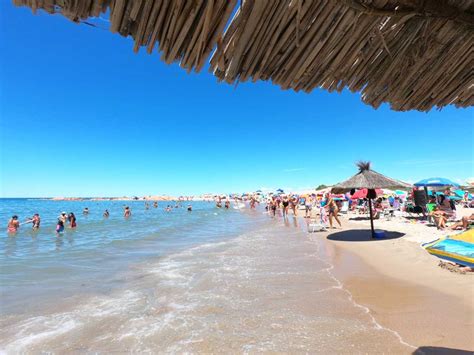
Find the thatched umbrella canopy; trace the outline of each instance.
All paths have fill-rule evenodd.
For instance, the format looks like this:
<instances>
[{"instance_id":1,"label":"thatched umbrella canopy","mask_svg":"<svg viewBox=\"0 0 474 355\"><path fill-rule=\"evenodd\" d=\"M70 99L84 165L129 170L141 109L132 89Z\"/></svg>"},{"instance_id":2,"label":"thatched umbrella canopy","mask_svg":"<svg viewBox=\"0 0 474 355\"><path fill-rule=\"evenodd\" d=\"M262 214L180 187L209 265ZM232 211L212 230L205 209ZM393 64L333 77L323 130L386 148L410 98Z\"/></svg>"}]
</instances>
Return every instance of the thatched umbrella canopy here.
<instances>
[{"instance_id":1,"label":"thatched umbrella canopy","mask_svg":"<svg viewBox=\"0 0 474 355\"><path fill-rule=\"evenodd\" d=\"M472 87L472 50L474 43L474 0L315 0L307 1L283 0L279 1L249 0L146 0L11 0L16 6L29 6L35 13L40 8L51 14L58 13L75 22L97 27L94 19L104 15L110 21L110 31L135 40L134 51L145 48L149 54L157 50L166 63L179 62L182 68L199 72L210 61L210 70L219 80L232 84L248 81L267 80L285 89L308 92L317 89L341 92L347 89L353 92L360 92L363 101L376 108L386 101L396 111L416 110L425 111L446 106L467 107L474 105L474 96Z\"/></svg>"},{"instance_id":2,"label":"thatched umbrella canopy","mask_svg":"<svg viewBox=\"0 0 474 355\"><path fill-rule=\"evenodd\" d=\"M397 189L410 188L411 185L401 181L387 177L375 171L370 169L370 162L359 162L356 164L359 169L358 173L349 179L333 186L330 192L337 193L341 193L356 189L366 188L369 190L367 196L368 196L372 236L374 238L374 231L372 211L372 204L371 199L376 196L375 189L383 188L392 190Z\"/></svg>"}]
</instances>

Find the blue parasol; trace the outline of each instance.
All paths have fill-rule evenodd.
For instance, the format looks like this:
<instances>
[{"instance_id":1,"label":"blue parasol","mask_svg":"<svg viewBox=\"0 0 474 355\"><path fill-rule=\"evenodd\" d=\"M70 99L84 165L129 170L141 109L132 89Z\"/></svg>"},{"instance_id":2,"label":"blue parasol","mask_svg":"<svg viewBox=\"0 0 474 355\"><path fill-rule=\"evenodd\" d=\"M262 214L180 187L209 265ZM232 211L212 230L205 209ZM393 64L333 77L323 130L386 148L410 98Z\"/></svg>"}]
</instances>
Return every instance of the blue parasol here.
<instances>
[{"instance_id":1,"label":"blue parasol","mask_svg":"<svg viewBox=\"0 0 474 355\"><path fill-rule=\"evenodd\" d=\"M451 186L458 186L460 185L448 179L444 178L437 177L433 177L433 178L424 179L414 184L414 186L421 187L432 187Z\"/></svg>"}]
</instances>

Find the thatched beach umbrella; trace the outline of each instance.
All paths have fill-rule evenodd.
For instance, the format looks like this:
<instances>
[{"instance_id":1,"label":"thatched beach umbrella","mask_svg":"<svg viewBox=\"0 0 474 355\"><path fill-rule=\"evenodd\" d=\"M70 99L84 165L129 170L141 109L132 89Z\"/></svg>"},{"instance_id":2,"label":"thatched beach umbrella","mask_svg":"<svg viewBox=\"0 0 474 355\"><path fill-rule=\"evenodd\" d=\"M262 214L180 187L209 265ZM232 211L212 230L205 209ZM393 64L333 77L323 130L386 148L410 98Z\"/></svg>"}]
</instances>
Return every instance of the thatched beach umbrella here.
<instances>
[{"instance_id":1,"label":"thatched beach umbrella","mask_svg":"<svg viewBox=\"0 0 474 355\"><path fill-rule=\"evenodd\" d=\"M387 177L375 171L370 169L370 162L359 162L356 164L359 169L358 173L349 179L333 186L330 192L337 193L343 193L355 189L368 188L367 198L368 196L372 236L374 239L374 229L372 211L372 204L371 199L376 197L375 189L389 189L410 188L411 185L398 180Z\"/></svg>"}]
</instances>

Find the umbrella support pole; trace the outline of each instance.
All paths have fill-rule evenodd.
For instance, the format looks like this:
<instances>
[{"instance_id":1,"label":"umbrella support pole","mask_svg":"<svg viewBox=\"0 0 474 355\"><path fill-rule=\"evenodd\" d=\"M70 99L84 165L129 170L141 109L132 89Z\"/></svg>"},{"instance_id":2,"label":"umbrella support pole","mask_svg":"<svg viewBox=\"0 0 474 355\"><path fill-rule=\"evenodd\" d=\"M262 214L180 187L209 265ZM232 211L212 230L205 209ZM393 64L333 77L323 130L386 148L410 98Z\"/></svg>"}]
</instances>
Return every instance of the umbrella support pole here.
<instances>
[{"instance_id":1,"label":"umbrella support pole","mask_svg":"<svg viewBox=\"0 0 474 355\"><path fill-rule=\"evenodd\" d=\"M369 209L369 214L371 225L371 238L373 239L375 238L374 225L373 221L372 206L372 199L370 198L368 199Z\"/></svg>"}]
</instances>

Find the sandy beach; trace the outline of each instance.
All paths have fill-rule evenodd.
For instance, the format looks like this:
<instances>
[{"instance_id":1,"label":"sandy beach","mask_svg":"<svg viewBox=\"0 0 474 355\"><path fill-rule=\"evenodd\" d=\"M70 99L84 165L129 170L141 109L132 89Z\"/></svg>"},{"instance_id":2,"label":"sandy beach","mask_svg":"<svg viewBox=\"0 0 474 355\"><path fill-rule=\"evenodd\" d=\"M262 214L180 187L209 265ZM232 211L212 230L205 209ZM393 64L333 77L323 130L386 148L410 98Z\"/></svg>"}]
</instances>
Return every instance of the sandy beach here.
<instances>
[{"instance_id":1,"label":"sandy beach","mask_svg":"<svg viewBox=\"0 0 474 355\"><path fill-rule=\"evenodd\" d=\"M430 255L421 247L421 243L428 242L447 234L420 223L404 223L404 219L398 218L390 221L382 220L375 220L376 228L386 230L394 239L370 240L370 222L366 220L352 220L356 215L347 215L342 218L343 227L329 232L310 233L310 238L324 245L321 249L326 251L326 255L334 264L334 273L341 280L356 302L367 307L376 320L383 326L395 331L408 343L416 346L418 350L426 353L449 352L453 349L474 351L474 286L472 273L464 274L453 273L438 266L440 259ZM458 211L463 215L470 214L469 208Z\"/></svg>"}]
</instances>

